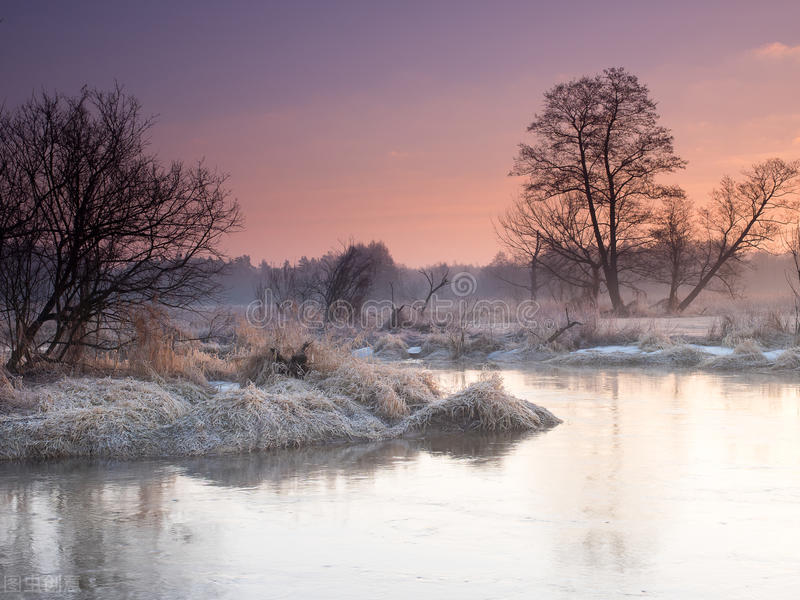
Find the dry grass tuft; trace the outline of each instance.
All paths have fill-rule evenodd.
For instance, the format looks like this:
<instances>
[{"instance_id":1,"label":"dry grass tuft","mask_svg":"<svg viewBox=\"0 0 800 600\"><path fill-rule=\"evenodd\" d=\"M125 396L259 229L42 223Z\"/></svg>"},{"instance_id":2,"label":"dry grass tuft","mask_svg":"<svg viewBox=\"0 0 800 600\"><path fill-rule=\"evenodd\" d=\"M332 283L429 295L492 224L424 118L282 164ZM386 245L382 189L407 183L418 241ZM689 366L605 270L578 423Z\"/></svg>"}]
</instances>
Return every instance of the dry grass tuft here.
<instances>
[{"instance_id":1,"label":"dry grass tuft","mask_svg":"<svg viewBox=\"0 0 800 600\"><path fill-rule=\"evenodd\" d=\"M707 354L696 348L685 344L677 344L665 349L660 353L661 363L665 365L681 367L694 367L700 365L708 358Z\"/></svg>"},{"instance_id":2,"label":"dry grass tuft","mask_svg":"<svg viewBox=\"0 0 800 600\"><path fill-rule=\"evenodd\" d=\"M732 348L749 339L755 341L763 346L772 348L791 345L797 342L796 332L797 328L796 317L773 309L767 310L750 310L724 315L716 319L708 333L708 341Z\"/></svg>"},{"instance_id":3,"label":"dry grass tuft","mask_svg":"<svg viewBox=\"0 0 800 600\"><path fill-rule=\"evenodd\" d=\"M494 373L489 377L470 386L458 393L428 405L417 412L404 422L404 428L414 430L424 430L430 428L445 430L517 431L524 430L540 430L553 427L562 422L545 409L510 395L504 390L501 377Z\"/></svg>"},{"instance_id":4,"label":"dry grass tuft","mask_svg":"<svg viewBox=\"0 0 800 600\"><path fill-rule=\"evenodd\" d=\"M650 352L662 350L673 347L674 343L669 336L657 331L650 330L640 336L638 342L638 347L645 352Z\"/></svg>"},{"instance_id":5,"label":"dry grass tuft","mask_svg":"<svg viewBox=\"0 0 800 600\"><path fill-rule=\"evenodd\" d=\"M796 348L790 348L781 353L777 358L772 368L775 370L800 370L800 349Z\"/></svg>"},{"instance_id":6,"label":"dry grass tuft","mask_svg":"<svg viewBox=\"0 0 800 600\"><path fill-rule=\"evenodd\" d=\"M196 419L203 427L212 432L216 442L213 448L214 452L243 452L343 440L364 440L379 439L385 429L383 423L363 407L344 397L329 397L305 382L285 378L264 389L251 385L239 390L223 393L200 405ZM205 453L205 448L192 445L193 439L185 447L193 454Z\"/></svg>"},{"instance_id":7,"label":"dry grass tuft","mask_svg":"<svg viewBox=\"0 0 800 600\"><path fill-rule=\"evenodd\" d=\"M446 350L448 353L451 344L451 340L449 336L442 332L433 332L426 334L422 346L422 355L428 355L437 351Z\"/></svg>"},{"instance_id":8,"label":"dry grass tuft","mask_svg":"<svg viewBox=\"0 0 800 600\"><path fill-rule=\"evenodd\" d=\"M763 354L757 344L751 340L740 343L734 350L733 354L725 356L718 356L707 361L703 364L704 368L716 370L734 370L741 371L764 368L770 365L768 360Z\"/></svg>"},{"instance_id":9,"label":"dry grass tuft","mask_svg":"<svg viewBox=\"0 0 800 600\"><path fill-rule=\"evenodd\" d=\"M680 367L695 367L702 366L709 359L709 355L694 347L682 344L674 344L662 350L653 351L649 354L641 353L613 353L585 352L559 355L547 361L550 364L561 366L600 368L618 367L622 368L633 367L650 367L657 368Z\"/></svg>"},{"instance_id":10,"label":"dry grass tuft","mask_svg":"<svg viewBox=\"0 0 800 600\"><path fill-rule=\"evenodd\" d=\"M549 364L560 366L578 367L599 368L622 367L655 366L656 363L655 356L641 353L612 353L584 352L578 353L560 354L546 361Z\"/></svg>"},{"instance_id":11,"label":"dry grass tuft","mask_svg":"<svg viewBox=\"0 0 800 600\"><path fill-rule=\"evenodd\" d=\"M637 343L643 335L643 328L639 320L630 321L626 319L603 317L596 307L582 305L570 307L569 316L571 321L576 321L580 323L564 332L553 342L548 345L548 349L556 352L609 345L624 345ZM540 328L531 332L530 346L539 346L567 322L563 304L544 305L536 315L536 320L541 324Z\"/></svg>"},{"instance_id":12,"label":"dry grass tuft","mask_svg":"<svg viewBox=\"0 0 800 600\"><path fill-rule=\"evenodd\" d=\"M308 379L329 395L342 395L374 410L378 415L391 420L396 420L409 415L412 411L440 398L440 391L431 373L390 365L371 363L350 358L330 372L310 371Z\"/></svg>"},{"instance_id":13,"label":"dry grass tuft","mask_svg":"<svg viewBox=\"0 0 800 600\"><path fill-rule=\"evenodd\" d=\"M438 398L440 393L432 376L428 373L397 366L354 358L349 351L336 346L331 340L322 338L314 341L307 352L309 360L308 364L309 372L304 379L328 395L344 396L372 409L381 417L397 420L409 414L412 410ZM242 384L252 383L259 387L265 388L284 378L280 368L276 368L269 349L261 349L250 357L245 364L239 379ZM298 347L299 338L295 338L280 348L283 355L291 355Z\"/></svg>"},{"instance_id":14,"label":"dry grass tuft","mask_svg":"<svg viewBox=\"0 0 800 600\"><path fill-rule=\"evenodd\" d=\"M402 337L398 335L386 333L380 336L374 343L373 348L382 358L389 359L400 359L408 357L408 347Z\"/></svg>"},{"instance_id":15,"label":"dry grass tuft","mask_svg":"<svg viewBox=\"0 0 800 600\"><path fill-rule=\"evenodd\" d=\"M185 356L185 364L192 365L194 371L199 371L206 380L232 380L236 378L238 374L238 370L237 366L239 359L235 356L221 356L217 353L198 348L190 348Z\"/></svg>"},{"instance_id":16,"label":"dry grass tuft","mask_svg":"<svg viewBox=\"0 0 800 600\"><path fill-rule=\"evenodd\" d=\"M0 419L2 438L0 453L1 458L84 456L133 456L150 455L150 449L159 447L156 438L163 427L174 423L188 412L190 406L188 402L157 383L132 380L94 379L65 379L55 384L39 387L39 409L37 414Z\"/></svg>"},{"instance_id":17,"label":"dry grass tuft","mask_svg":"<svg viewBox=\"0 0 800 600\"><path fill-rule=\"evenodd\" d=\"M38 397L30 391L19 388L19 380L12 377L3 369L0 369L0 414L9 413L24 413L34 411L38 404Z\"/></svg>"},{"instance_id":18,"label":"dry grass tuft","mask_svg":"<svg viewBox=\"0 0 800 600\"><path fill-rule=\"evenodd\" d=\"M762 350L759 344L755 340L749 339L745 339L737 344L734 349L734 354L738 355L757 356L762 356Z\"/></svg>"},{"instance_id":19,"label":"dry grass tuft","mask_svg":"<svg viewBox=\"0 0 800 600\"><path fill-rule=\"evenodd\" d=\"M135 333L134 342L128 353L127 362L127 373L140 377L154 378L179 378L194 382L199 385L205 385L207 381L202 370L196 363L197 355L193 357L184 352L180 353L176 351L176 340L177 330L170 324L168 316L163 311L150 307L144 307L132 316L132 323Z\"/></svg>"}]
</instances>

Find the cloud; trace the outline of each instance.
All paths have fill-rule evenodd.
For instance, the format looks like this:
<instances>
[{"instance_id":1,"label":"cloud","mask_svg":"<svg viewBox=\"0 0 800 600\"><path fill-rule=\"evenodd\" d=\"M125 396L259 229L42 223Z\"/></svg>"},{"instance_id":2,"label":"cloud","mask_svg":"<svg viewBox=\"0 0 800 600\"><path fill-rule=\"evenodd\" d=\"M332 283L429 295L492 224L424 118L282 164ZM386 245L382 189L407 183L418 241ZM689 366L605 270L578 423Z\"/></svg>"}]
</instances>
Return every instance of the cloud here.
<instances>
[{"instance_id":1,"label":"cloud","mask_svg":"<svg viewBox=\"0 0 800 600\"><path fill-rule=\"evenodd\" d=\"M800 61L800 44L794 46L790 46L781 42L774 42L757 48L754 52L756 56L766 59L775 60L792 59Z\"/></svg>"}]
</instances>

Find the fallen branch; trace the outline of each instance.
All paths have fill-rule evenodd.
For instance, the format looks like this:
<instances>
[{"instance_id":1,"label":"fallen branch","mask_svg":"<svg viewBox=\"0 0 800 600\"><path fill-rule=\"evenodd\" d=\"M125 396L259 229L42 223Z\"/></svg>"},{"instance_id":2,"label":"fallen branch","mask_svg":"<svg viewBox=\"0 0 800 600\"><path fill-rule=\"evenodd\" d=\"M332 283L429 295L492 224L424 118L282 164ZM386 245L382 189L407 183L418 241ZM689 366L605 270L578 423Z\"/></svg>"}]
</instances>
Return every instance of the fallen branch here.
<instances>
[{"instance_id":1,"label":"fallen branch","mask_svg":"<svg viewBox=\"0 0 800 600\"><path fill-rule=\"evenodd\" d=\"M557 330L546 340L545 345L553 342L565 332L571 328L577 325L582 325L582 323L577 321L571 321L569 315L568 308L565 308L566 320L566 325L562 327Z\"/></svg>"}]
</instances>

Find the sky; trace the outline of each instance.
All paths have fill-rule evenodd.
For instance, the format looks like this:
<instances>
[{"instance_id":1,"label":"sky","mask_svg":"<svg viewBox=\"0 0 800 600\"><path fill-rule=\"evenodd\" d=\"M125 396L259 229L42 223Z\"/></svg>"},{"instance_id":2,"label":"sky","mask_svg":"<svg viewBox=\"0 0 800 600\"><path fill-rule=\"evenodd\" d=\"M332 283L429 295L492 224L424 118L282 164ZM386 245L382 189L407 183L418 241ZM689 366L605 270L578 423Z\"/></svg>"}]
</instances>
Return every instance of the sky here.
<instances>
[{"instance_id":1,"label":"sky","mask_svg":"<svg viewBox=\"0 0 800 600\"><path fill-rule=\"evenodd\" d=\"M543 92L556 83L622 65L648 86L688 168L664 181L681 184L695 203L702 204L720 178L765 157L800 158L800 2L721 2L305 2L50 2L6 0L0 7L0 101L10 110L41 89L74 94L84 85L108 89L118 82L140 99L145 113L157 116L150 147L164 160L204 161L229 175L228 188L242 206L246 228L225 241L228 253L276 263L321 254L349 240L384 240L398 262L417 267L445 260L483 265L500 250L492 223L517 194L522 180L508 176L519 142L530 141L524 130L541 106Z\"/></svg>"}]
</instances>

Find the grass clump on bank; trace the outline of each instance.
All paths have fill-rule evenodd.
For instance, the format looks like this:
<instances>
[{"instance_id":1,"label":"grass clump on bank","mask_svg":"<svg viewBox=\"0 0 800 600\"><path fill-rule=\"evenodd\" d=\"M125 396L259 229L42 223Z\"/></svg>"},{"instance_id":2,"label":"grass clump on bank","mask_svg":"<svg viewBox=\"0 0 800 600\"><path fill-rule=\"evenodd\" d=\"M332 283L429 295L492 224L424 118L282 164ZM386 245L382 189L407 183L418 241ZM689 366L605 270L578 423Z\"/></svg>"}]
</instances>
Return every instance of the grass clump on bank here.
<instances>
[{"instance_id":1,"label":"grass clump on bank","mask_svg":"<svg viewBox=\"0 0 800 600\"><path fill-rule=\"evenodd\" d=\"M776 359L772 369L778 371L791 371L795 370L800 371L800 348L789 348L781 353Z\"/></svg>"},{"instance_id":2,"label":"grass clump on bank","mask_svg":"<svg viewBox=\"0 0 800 600\"><path fill-rule=\"evenodd\" d=\"M360 360L322 340L315 340L304 378L294 378L271 367L269 349L255 352L242 368L242 388L217 391L208 386L186 381L145 381L129 378L67 378L39 385L29 390L37 399L33 409L0 416L0 458L49 458L75 456L123 457L214 454L255 451L330 442L384 440L417 431L435 429L467 431L543 430L560 422L547 411L506 393L498 376L477 383L451 396L444 395L429 372Z\"/></svg>"},{"instance_id":3,"label":"grass clump on bank","mask_svg":"<svg viewBox=\"0 0 800 600\"><path fill-rule=\"evenodd\" d=\"M539 430L553 427L562 422L546 409L515 397L504 390L502 379L495 373L457 393L427 405L412 415L406 422L406 427L423 430L430 428L441 430L453 430L510 431Z\"/></svg>"},{"instance_id":4,"label":"grass clump on bank","mask_svg":"<svg viewBox=\"0 0 800 600\"><path fill-rule=\"evenodd\" d=\"M775 309L751 309L718 316L708 331L707 338L710 343L717 343L726 347L735 348L743 342L753 341L765 347L785 347L794 345L799 341L798 336L800 329L800 324L797 313L792 314L786 311Z\"/></svg>"}]
</instances>

